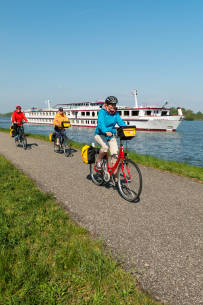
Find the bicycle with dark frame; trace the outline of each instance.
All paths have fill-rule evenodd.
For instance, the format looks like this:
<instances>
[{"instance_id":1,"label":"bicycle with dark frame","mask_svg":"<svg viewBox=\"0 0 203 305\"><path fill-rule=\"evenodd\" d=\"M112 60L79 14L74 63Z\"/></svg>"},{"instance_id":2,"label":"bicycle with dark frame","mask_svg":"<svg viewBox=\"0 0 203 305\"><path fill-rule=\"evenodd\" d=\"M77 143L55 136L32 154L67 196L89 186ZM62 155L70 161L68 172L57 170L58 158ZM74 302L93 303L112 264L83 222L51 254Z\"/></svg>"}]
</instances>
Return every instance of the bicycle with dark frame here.
<instances>
[{"instance_id":1,"label":"bicycle with dark frame","mask_svg":"<svg viewBox=\"0 0 203 305\"><path fill-rule=\"evenodd\" d=\"M24 129L23 124L26 122L21 122L21 125L19 126L16 124L14 124L14 129L12 130L15 130L16 135L14 137L15 143L17 147L22 146L26 151L27 147L27 140L26 136L24 132Z\"/></svg>"},{"instance_id":2,"label":"bicycle with dark frame","mask_svg":"<svg viewBox=\"0 0 203 305\"><path fill-rule=\"evenodd\" d=\"M55 132L54 139L54 152L61 153L65 153L63 154L67 157L69 157L73 155L73 151L71 141L67 136L65 130L60 131L62 132ZM62 125L63 129L66 129L70 127L71 126L69 121L65 121L61 123L63 124ZM57 139L58 137L59 141L58 143Z\"/></svg>"}]
</instances>

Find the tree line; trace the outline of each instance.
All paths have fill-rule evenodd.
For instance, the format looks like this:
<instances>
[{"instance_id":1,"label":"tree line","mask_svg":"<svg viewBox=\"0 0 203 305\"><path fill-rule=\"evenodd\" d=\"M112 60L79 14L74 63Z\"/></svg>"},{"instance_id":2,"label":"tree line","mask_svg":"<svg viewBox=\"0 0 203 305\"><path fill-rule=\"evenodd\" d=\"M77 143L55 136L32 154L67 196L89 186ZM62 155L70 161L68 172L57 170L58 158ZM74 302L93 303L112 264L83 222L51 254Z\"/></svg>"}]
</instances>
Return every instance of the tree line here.
<instances>
[{"instance_id":1,"label":"tree line","mask_svg":"<svg viewBox=\"0 0 203 305\"><path fill-rule=\"evenodd\" d=\"M186 117L183 119L191 121L194 120L203 120L203 113L199 111L196 113L195 113L191 110L189 109L181 108L184 116ZM170 113L172 115L177 114L177 108L171 108Z\"/></svg>"},{"instance_id":2,"label":"tree line","mask_svg":"<svg viewBox=\"0 0 203 305\"><path fill-rule=\"evenodd\" d=\"M9 113L0 113L0 116L3 117L10 117L12 114L12 112L7 112Z\"/></svg>"}]
</instances>

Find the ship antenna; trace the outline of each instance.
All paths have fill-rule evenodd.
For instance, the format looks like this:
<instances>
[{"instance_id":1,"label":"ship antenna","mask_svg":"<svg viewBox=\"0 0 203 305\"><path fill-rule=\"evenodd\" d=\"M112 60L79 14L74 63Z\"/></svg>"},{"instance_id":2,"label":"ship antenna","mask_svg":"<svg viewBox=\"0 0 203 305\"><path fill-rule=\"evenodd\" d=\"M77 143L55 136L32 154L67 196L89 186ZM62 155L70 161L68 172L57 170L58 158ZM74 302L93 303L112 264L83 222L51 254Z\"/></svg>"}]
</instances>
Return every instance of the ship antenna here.
<instances>
[{"instance_id":1,"label":"ship antenna","mask_svg":"<svg viewBox=\"0 0 203 305\"><path fill-rule=\"evenodd\" d=\"M132 95L134 96L135 104L135 108L138 108L138 100L137 99L138 91L134 89L132 91Z\"/></svg>"}]
</instances>

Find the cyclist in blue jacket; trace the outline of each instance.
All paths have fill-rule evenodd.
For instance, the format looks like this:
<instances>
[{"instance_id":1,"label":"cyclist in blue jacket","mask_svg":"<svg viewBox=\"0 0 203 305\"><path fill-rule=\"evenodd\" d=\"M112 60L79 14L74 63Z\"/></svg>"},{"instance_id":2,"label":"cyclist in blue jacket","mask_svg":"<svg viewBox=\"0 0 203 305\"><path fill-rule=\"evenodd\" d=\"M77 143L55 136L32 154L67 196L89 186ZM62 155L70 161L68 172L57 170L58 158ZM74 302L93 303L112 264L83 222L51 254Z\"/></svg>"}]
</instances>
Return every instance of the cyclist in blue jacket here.
<instances>
[{"instance_id":1,"label":"cyclist in blue jacket","mask_svg":"<svg viewBox=\"0 0 203 305\"><path fill-rule=\"evenodd\" d=\"M122 126L126 126L125 122L122 119L116 109L116 106L118 102L118 99L114 96L110 96L106 98L105 103L102 108L99 112L98 116L97 127L95 133L95 139L100 146L101 146L98 157L96 161L96 166L98 170L102 170L102 161L109 148L111 156L112 167L114 165L117 159L118 149L116 138L115 139L116 130L115 125Z\"/></svg>"}]
</instances>

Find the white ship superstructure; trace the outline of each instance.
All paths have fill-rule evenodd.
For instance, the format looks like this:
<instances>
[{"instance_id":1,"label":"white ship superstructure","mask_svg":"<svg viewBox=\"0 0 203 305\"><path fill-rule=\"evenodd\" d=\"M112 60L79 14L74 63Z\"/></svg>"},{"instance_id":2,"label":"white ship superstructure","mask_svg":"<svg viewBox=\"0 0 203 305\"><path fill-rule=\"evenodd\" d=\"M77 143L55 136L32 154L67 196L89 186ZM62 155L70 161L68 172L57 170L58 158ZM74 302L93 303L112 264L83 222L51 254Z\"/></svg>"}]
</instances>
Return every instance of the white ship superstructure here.
<instances>
[{"instance_id":1,"label":"white ship superstructure","mask_svg":"<svg viewBox=\"0 0 203 305\"><path fill-rule=\"evenodd\" d=\"M136 93L135 95L135 107L122 106L118 106L117 110L127 125L135 125L137 130L156 131L175 131L183 119L184 117L181 108L178 108L178 115L170 115L170 108L163 107L147 106L139 106L138 108ZM25 111L25 114L30 124L36 124L51 125L53 124L53 120L60 106L63 107L65 113L68 117L71 123L71 126L84 127L96 127L97 125L98 113L105 101L97 101L93 102L86 102L63 104L57 104L52 109L48 101L48 108L44 109L31 108L31 109Z\"/></svg>"}]
</instances>

